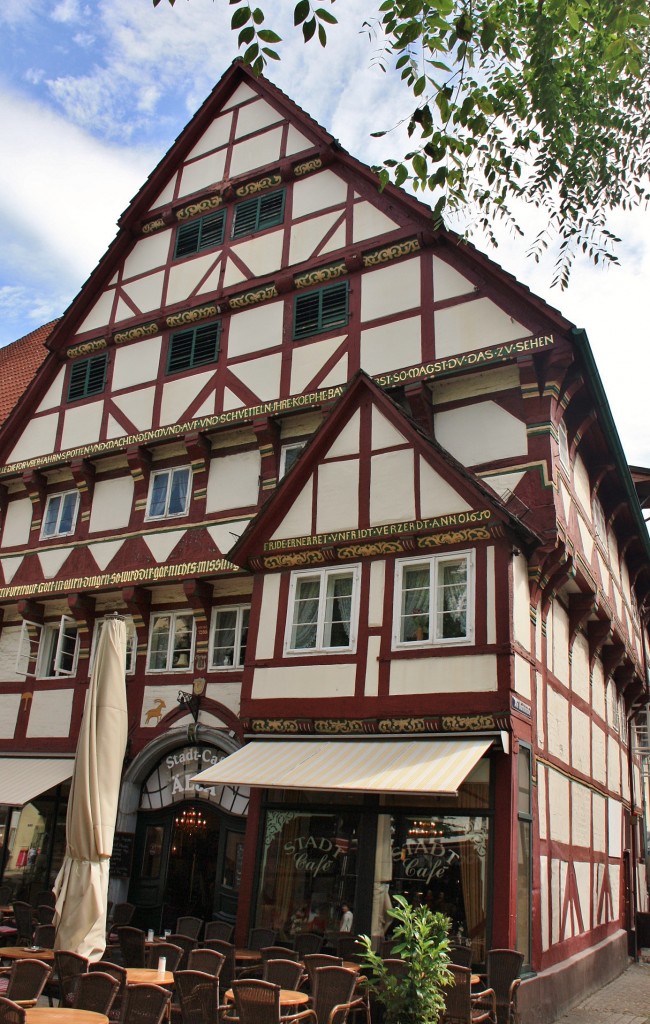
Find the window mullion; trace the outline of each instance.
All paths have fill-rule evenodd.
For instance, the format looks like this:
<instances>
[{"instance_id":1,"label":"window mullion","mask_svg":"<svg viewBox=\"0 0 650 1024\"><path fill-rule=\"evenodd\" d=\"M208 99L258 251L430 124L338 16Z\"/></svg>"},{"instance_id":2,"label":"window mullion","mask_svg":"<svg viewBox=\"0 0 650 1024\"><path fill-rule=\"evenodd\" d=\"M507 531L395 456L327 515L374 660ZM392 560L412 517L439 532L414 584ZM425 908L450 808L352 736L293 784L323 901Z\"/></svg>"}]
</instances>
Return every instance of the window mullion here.
<instances>
[{"instance_id":1,"label":"window mullion","mask_svg":"<svg viewBox=\"0 0 650 1024\"><path fill-rule=\"evenodd\" d=\"M327 573L323 570L319 575L319 586L318 609L317 623L316 650L322 650L324 646L324 624L327 600Z\"/></svg>"}]
</instances>

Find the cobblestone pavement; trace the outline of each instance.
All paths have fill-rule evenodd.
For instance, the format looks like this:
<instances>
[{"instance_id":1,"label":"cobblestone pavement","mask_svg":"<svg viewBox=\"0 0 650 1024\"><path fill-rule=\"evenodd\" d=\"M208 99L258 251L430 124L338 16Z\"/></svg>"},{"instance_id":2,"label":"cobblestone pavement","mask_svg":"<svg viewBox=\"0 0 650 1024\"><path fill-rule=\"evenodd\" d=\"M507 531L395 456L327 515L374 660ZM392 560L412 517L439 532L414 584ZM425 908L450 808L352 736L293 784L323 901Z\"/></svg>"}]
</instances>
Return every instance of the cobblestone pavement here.
<instances>
[{"instance_id":1,"label":"cobblestone pavement","mask_svg":"<svg viewBox=\"0 0 650 1024\"><path fill-rule=\"evenodd\" d=\"M597 992L592 994L558 1019L557 1024L644 1024L650 1017L650 964L640 963L633 963L616 979Z\"/></svg>"}]
</instances>

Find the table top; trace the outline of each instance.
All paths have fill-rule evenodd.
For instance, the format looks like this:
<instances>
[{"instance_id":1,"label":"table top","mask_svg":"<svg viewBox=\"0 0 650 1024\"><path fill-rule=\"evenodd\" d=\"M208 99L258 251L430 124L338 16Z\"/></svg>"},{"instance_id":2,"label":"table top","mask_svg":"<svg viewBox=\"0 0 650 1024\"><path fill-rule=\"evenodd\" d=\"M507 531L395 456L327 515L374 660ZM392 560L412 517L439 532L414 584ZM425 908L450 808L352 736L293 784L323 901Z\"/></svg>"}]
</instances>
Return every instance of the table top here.
<instances>
[{"instance_id":1,"label":"table top","mask_svg":"<svg viewBox=\"0 0 650 1024\"><path fill-rule=\"evenodd\" d=\"M37 959L49 963L54 961L54 953L53 949L46 948L32 949L22 946L12 947L11 946L0 947L0 959L16 960L25 959Z\"/></svg>"},{"instance_id":2,"label":"table top","mask_svg":"<svg viewBox=\"0 0 650 1024\"><path fill-rule=\"evenodd\" d=\"M309 1000L309 995L305 992L297 990L281 989L280 994L280 1002L281 1006L297 1006L306 1004ZM234 994L232 989L228 989L225 993L225 1000L231 1002L234 1000Z\"/></svg>"},{"instance_id":3,"label":"table top","mask_svg":"<svg viewBox=\"0 0 650 1024\"><path fill-rule=\"evenodd\" d=\"M62 1007L35 1007L26 1009L26 1024L108 1024L109 1018L103 1014L91 1011Z\"/></svg>"},{"instance_id":4,"label":"table top","mask_svg":"<svg viewBox=\"0 0 650 1024\"><path fill-rule=\"evenodd\" d=\"M249 961L258 962L262 960L262 955L260 950L237 947L235 951L235 958L239 961Z\"/></svg>"},{"instance_id":5,"label":"table top","mask_svg":"<svg viewBox=\"0 0 650 1024\"><path fill-rule=\"evenodd\" d=\"M127 984L146 984L171 985L174 981L174 974L170 971L166 971L162 974L158 972L157 968L143 968L127 967Z\"/></svg>"},{"instance_id":6,"label":"table top","mask_svg":"<svg viewBox=\"0 0 650 1024\"><path fill-rule=\"evenodd\" d=\"M361 973L361 966L358 962L343 960L342 966L346 968L354 971L357 973Z\"/></svg>"}]
</instances>

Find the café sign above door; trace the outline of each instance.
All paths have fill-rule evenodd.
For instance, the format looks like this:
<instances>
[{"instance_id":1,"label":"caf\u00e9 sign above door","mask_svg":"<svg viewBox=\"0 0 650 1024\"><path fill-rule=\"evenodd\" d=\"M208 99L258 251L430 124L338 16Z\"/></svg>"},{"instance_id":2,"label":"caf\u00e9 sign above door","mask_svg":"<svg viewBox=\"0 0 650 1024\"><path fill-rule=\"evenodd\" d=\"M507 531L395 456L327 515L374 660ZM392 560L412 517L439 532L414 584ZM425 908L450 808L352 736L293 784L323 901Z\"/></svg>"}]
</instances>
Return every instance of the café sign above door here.
<instances>
[{"instance_id":1,"label":"caf\u00e9 sign above door","mask_svg":"<svg viewBox=\"0 0 650 1024\"><path fill-rule=\"evenodd\" d=\"M196 745L179 748L166 754L149 776L143 785L140 806L140 810L156 810L185 801L206 801L233 814L243 815L247 813L250 788L246 786L216 785L207 787L193 782L193 778L202 770L221 761L227 754L223 751L211 746Z\"/></svg>"}]
</instances>

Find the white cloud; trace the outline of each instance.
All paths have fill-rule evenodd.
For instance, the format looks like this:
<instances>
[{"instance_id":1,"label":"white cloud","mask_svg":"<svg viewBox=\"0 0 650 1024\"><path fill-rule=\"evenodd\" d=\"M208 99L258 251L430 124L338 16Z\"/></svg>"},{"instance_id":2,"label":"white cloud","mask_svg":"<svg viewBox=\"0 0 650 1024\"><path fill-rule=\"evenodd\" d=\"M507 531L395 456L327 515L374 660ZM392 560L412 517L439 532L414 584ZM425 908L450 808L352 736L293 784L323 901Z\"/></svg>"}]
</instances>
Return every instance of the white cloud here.
<instances>
[{"instance_id":1,"label":"white cloud","mask_svg":"<svg viewBox=\"0 0 650 1024\"><path fill-rule=\"evenodd\" d=\"M55 21L68 24L77 21L81 16L81 10L79 0L59 0L49 16Z\"/></svg>"}]
</instances>

